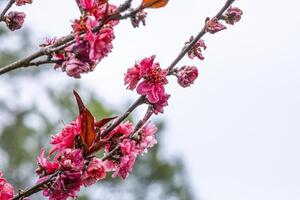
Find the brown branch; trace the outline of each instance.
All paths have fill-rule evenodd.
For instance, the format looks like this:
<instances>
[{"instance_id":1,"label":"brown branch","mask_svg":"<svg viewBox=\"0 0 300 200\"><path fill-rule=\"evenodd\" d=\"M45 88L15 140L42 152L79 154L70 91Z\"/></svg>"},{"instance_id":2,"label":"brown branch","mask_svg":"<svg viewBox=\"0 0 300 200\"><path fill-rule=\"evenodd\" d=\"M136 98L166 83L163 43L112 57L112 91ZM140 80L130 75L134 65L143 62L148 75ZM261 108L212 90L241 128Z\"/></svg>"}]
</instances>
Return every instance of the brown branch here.
<instances>
[{"instance_id":1,"label":"brown branch","mask_svg":"<svg viewBox=\"0 0 300 200\"><path fill-rule=\"evenodd\" d=\"M3 10L0 15L0 21L4 21L4 17L7 12L12 6L15 2L15 0L10 0L7 4Z\"/></svg>"},{"instance_id":2,"label":"brown branch","mask_svg":"<svg viewBox=\"0 0 300 200\"><path fill-rule=\"evenodd\" d=\"M84 10L81 5L80 2L80 0L75 0L78 7L80 11L81 15L83 15L84 14Z\"/></svg>"},{"instance_id":3,"label":"brown branch","mask_svg":"<svg viewBox=\"0 0 300 200\"><path fill-rule=\"evenodd\" d=\"M21 200L25 198L26 197L31 196L31 195L36 193L42 190L43 190L44 187L56 178L56 177L60 172L61 171L57 171L53 174L49 177L49 178L42 182L24 191L20 191L18 195L17 195L12 199L10 200Z\"/></svg>"}]
</instances>

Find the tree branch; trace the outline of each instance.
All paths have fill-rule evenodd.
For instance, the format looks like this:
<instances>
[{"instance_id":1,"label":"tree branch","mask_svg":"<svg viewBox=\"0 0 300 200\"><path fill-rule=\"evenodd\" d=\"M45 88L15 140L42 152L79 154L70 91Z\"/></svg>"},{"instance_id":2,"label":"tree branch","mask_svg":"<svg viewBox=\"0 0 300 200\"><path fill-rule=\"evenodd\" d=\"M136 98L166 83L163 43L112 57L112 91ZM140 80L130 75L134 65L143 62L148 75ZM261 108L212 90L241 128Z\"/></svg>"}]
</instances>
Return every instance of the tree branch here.
<instances>
[{"instance_id":1,"label":"tree branch","mask_svg":"<svg viewBox=\"0 0 300 200\"><path fill-rule=\"evenodd\" d=\"M80 2L80 0L75 0L78 7L80 11L81 15L83 15L84 14L84 10L81 5Z\"/></svg>"},{"instance_id":2,"label":"tree branch","mask_svg":"<svg viewBox=\"0 0 300 200\"><path fill-rule=\"evenodd\" d=\"M7 4L3 10L0 15L0 21L4 21L4 17L7 12L12 6L15 2L15 0L10 0Z\"/></svg>"}]
</instances>

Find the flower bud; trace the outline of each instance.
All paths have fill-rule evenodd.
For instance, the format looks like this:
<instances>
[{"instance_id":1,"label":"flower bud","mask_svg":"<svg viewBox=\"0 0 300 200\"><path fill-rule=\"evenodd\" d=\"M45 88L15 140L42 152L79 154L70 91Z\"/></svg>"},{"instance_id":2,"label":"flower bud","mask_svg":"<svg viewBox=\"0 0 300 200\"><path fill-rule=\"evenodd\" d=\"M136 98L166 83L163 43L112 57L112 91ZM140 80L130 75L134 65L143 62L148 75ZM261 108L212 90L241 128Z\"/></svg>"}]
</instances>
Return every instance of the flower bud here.
<instances>
[{"instance_id":1,"label":"flower bud","mask_svg":"<svg viewBox=\"0 0 300 200\"><path fill-rule=\"evenodd\" d=\"M25 13L21 12L14 11L10 11L5 17L5 21L9 29L13 31L17 30L21 28L24 22L24 18L26 17Z\"/></svg>"},{"instance_id":2,"label":"flower bud","mask_svg":"<svg viewBox=\"0 0 300 200\"><path fill-rule=\"evenodd\" d=\"M241 20L241 15L243 14L242 10L238 9L240 8L234 7L230 7L224 15L223 17L226 23L229 24L234 25L234 23L236 23Z\"/></svg>"},{"instance_id":3,"label":"flower bud","mask_svg":"<svg viewBox=\"0 0 300 200\"><path fill-rule=\"evenodd\" d=\"M193 84L196 79L197 79L198 75L198 69L196 67L192 66L185 66L181 68L177 71L176 77L177 75L177 80L180 86L184 87L184 88L188 87L192 84Z\"/></svg>"},{"instance_id":4,"label":"flower bud","mask_svg":"<svg viewBox=\"0 0 300 200\"><path fill-rule=\"evenodd\" d=\"M226 26L225 26L219 22L219 20L215 17L211 19L209 18L206 19L206 23L205 27L206 31L212 34L216 33L225 29L226 29Z\"/></svg>"}]
</instances>

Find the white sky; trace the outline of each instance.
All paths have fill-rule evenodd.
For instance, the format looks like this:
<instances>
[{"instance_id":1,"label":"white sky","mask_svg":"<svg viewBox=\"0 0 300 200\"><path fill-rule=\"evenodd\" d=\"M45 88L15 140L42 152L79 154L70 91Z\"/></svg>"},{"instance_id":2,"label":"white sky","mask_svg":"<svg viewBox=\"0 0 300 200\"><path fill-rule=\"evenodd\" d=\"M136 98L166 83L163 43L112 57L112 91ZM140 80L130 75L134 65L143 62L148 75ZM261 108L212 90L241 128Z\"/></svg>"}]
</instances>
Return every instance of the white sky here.
<instances>
[{"instance_id":1,"label":"white sky","mask_svg":"<svg viewBox=\"0 0 300 200\"><path fill-rule=\"evenodd\" d=\"M300 28L299 1L295 0L280 1L276 0L252 1L240 0L235 3L244 10L244 16L240 23L219 34L204 36L208 49L204 54L206 59L202 62L185 59L181 64L199 65L200 77L194 86L188 89L182 89L173 84L168 88L172 96L164 117L167 124L167 135L166 142L168 154L182 156L186 162L189 175L198 198L205 200L300 200L300 145L300 107L299 103L300 73L299 53L300 49ZM137 60L155 53L162 66L167 66L175 57L191 34L196 34L201 28L206 17L214 15L226 0L174 0L164 9L151 11L148 17L147 26L139 29L133 29L128 22L122 22L116 29L116 38L113 53L100 64L95 72L84 76L79 82L95 87L95 92L117 106L122 106L127 99L134 100L135 94L124 89L123 82L123 72ZM36 45L46 36L61 36L68 33L70 29L69 21L77 17L78 13L75 4L72 0L40 0L25 8L27 13L26 26L33 28ZM57 71L58 76L65 75Z\"/></svg>"}]
</instances>

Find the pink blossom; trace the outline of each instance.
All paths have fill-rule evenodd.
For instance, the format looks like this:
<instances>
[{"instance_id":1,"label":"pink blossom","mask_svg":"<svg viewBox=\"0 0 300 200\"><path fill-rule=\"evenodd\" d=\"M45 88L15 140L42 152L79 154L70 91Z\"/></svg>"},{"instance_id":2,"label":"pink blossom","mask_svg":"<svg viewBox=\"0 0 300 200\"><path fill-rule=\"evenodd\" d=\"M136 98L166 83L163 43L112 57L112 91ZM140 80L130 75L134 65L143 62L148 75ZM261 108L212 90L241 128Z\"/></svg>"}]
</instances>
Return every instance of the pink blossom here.
<instances>
[{"instance_id":1,"label":"pink blossom","mask_svg":"<svg viewBox=\"0 0 300 200\"><path fill-rule=\"evenodd\" d=\"M215 17L211 19L209 18L206 19L206 23L205 27L206 31L212 34L216 33L225 29L226 29L226 26L225 26L219 22L219 20Z\"/></svg>"},{"instance_id":2,"label":"pink blossom","mask_svg":"<svg viewBox=\"0 0 300 200\"><path fill-rule=\"evenodd\" d=\"M104 3L99 6L99 10L96 15L95 13L94 15L95 17L98 21L105 18L106 17L116 13L118 11L118 7L114 5L108 3ZM114 26L118 24L119 22L119 20L112 20L107 23L110 26Z\"/></svg>"},{"instance_id":3,"label":"pink blossom","mask_svg":"<svg viewBox=\"0 0 300 200\"><path fill-rule=\"evenodd\" d=\"M108 138L108 139L112 137L120 137L124 138L129 137L132 132L133 132L134 128L134 127L133 123L132 123L128 121L124 123L120 123L114 130L112 130L106 138Z\"/></svg>"},{"instance_id":4,"label":"pink blossom","mask_svg":"<svg viewBox=\"0 0 300 200\"><path fill-rule=\"evenodd\" d=\"M83 152L79 149L71 150L73 149L64 149L64 150L60 152L55 156L54 160L58 162L59 162L61 171L62 170L65 171L69 170L70 171L79 171L83 169L84 163L84 159L82 153Z\"/></svg>"},{"instance_id":5,"label":"pink blossom","mask_svg":"<svg viewBox=\"0 0 300 200\"><path fill-rule=\"evenodd\" d=\"M170 95L165 93L163 96L161 96L158 102L153 104L153 109L154 107L153 111L155 114L162 113L164 113L164 106L165 108L168 104L168 100L170 97Z\"/></svg>"},{"instance_id":6,"label":"pink blossom","mask_svg":"<svg viewBox=\"0 0 300 200\"><path fill-rule=\"evenodd\" d=\"M37 174L42 175L51 174L55 172L59 167L59 163L54 161L52 162L43 157L45 152L43 148L42 147L40 154L37 158L38 166L39 166L37 170L36 169Z\"/></svg>"},{"instance_id":7,"label":"pink blossom","mask_svg":"<svg viewBox=\"0 0 300 200\"><path fill-rule=\"evenodd\" d=\"M0 200L9 200L13 198L14 196L14 190L13 186L9 183L7 181L4 177L3 179L3 174L0 170Z\"/></svg>"},{"instance_id":8,"label":"pink blossom","mask_svg":"<svg viewBox=\"0 0 300 200\"><path fill-rule=\"evenodd\" d=\"M112 28L106 27L108 28L102 28L98 34L96 35L94 40L90 42L91 46L90 55L90 59L94 61L99 61L110 53L113 47L112 44L112 40L115 38L114 33Z\"/></svg>"},{"instance_id":9,"label":"pink blossom","mask_svg":"<svg viewBox=\"0 0 300 200\"><path fill-rule=\"evenodd\" d=\"M80 126L77 118L77 121L74 121L72 122L68 125L64 127L64 128L59 134L55 135L52 136L52 142L51 140L50 144L54 145L50 151L50 155L54 152L58 150L59 151L61 151L67 148L73 148L75 144L75 137L80 134Z\"/></svg>"},{"instance_id":10,"label":"pink blossom","mask_svg":"<svg viewBox=\"0 0 300 200\"><path fill-rule=\"evenodd\" d=\"M141 154L148 151L147 150L147 149L153 147L157 142L155 135L158 129L157 128L154 124L150 123L147 124L147 125L143 127L140 133L140 139L138 143L137 147L139 154Z\"/></svg>"},{"instance_id":11,"label":"pink blossom","mask_svg":"<svg viewBox=\"0 0 300 200\"><path fill-rule=\"evenodd\" d=\"M136 142L133 140L129 139L125 139L120 143L119 144L119 145L121 149L122 154L125 155L130 155L128 154L136 155Z\"/></svg>"},{"instance_id":12,"label":"pink blossom","mask_svg":"<svg viewBox=\"0 0 300 200\"><path fill-rule=\"evenodd\" d=\"M135 89L138 83L142 77L141 73L141 69L140 65L137 65L137 64L133 67L128 69L126 75L125 73L124 84L126 85L128 84L127 90L128 89L132 90Z\"/></svg>"},{"instance_id":13,"label":"pink blossom","mask_svg":"<svg viewBox=\"0 0 300 200\"><path fill-rule=\"evenodd\" d=\"M185 66L181 68L177 71L176 77L177 75L177 80L180 86L185 87L183 88L188 87L192 84L193 84L196 79L197 79L198 75L198 69L196 67L192 66Z\"/></svg>"},{"instance_id":14,"label":"pink blossom","mask_svg":"<svg viewBox=\"0 0 300 200\"><path fill-rule=\"evenodd\" d=\"M64 67L63 68L69 76L76 78L80 78L82 73L86 73L90 71L90 67L89 63L85 62L82 61L74 57L72 57L72 58L64 63Z\"/></svg>"},{"instance_id":15,"label":"pink blossom","mask_svg":"<svg viewBox=\"0 0 300 200\"><path fill-rule=\"evenodd\" d=\"M82 171L84 167L84 160L81 149L65 149L54 156L54 161L59 163L60 168L60 172L52 184L45 188L42 195L49 197L50 200L65 200L69 198L76 198L76 194L80 189L81 184L82 186ZM43 176L39 178L38 184L48 179L49 176Z\"/></svg>"},{"instance_id":16,"label":"pink blossom","mask_svg":"<svg viewBox=\"0 0 300 200\"><path fill-rule=\"evenodd\" d=\"M155 56L151 56L142 60L137 64L136 64L134 68L129 69L125 75L125 84L129 84L128 88L130 89L134 89L137 85L137 93L142 95L146 95L146 96L150 103L157 103L162 96L164 95L165 91L164 87L168 82L166 78L167 73L166 70L162 70L159 65L158 63L154 63ZM141 78L143 78L143 81L138 84L138 83Z\"/></svg>"},{"instance_id":17,"label":"pink blossom","mask_svg":"<svg viewBox=\"0 0 300 200\"><path fill-rule=\"evenodd\" d=\"M14 11L10 11L5 17L5 20L6 24L10 30L14 31L20 29L22 26L24 22L25 17L26 17L25 13L21 12Z\"/></svg>"},{"instance_id":18,"label":"pink blossom","mask_svg":"<svg viewBox=\"0 0 300 200\"><path fill-rule=\"evenodd\" d=\"M150 103L157 103L160 99L165 93L165 91L164 86L160 84L156 84L152 82L145 80L138 85L137 89L137 93L142 95L146 95Z\"/></svg>"},{"instance_id":19,"label":"pink blossom","mask_svg":"<svg viewBox=\"0 0 300 200\"><path fill-rule=\"evenodd\" d=\"M122 156L120 160L120 164L117 166L116 170L113 174L112 177L114 177L118 176L123 179L126 179L132 171L132 169L134 165L136 157L134 154L130 154L128 155Z\"/></svg>"},{"instance_id":20,"label":"pink blossom","mask_svg":"<svg viewBox=\"0 0 300 200\"><path fill-rule=\"evenodd\" d=\"M188 57L192 59L194 59L196 57L201 60L204 60L204 56L202 54L202 47L204 51L207 48L204 42L205 41L201 39L197 41L197 42L188 53ZM189 42L186 42L186 45L190 44L194 39L193 35L192 37L191 35Z\"/></svg>"},{"instance_id":21,"label":"pink blossom","mask_svg":"<svg viewBox=\"0 0 300 200\"><path fill-rule=\"evenodd\" d=\"M99 180L101 180L105 178L106 176L106 171L104 162L100 159L94 157L91 161L90 161L88 166L84 172L82 179L83 179L83 184L86 186L92 185L93 184Z\"/></svg>"},{"instance_id":22,"label":"pink blossom","mask_svg":"<svg viewBox=\"0 0 300 200\"><path fill-rule=\"evenodd\" d=\"M56 178L54 182L48 187L44 189L43 194L45 196L49 197L49 200L66 200L69 198L76 198L82 184L81 175L82 177L81 171L66 171L64 172L59 174ZM47 178L49 177L43 177L38 181L41 182Z\"/></svg>"},{"instance_id":23,"label":"pink blossom","mask_svg":"<svg viewBox=\"0 0 300 200\"><path fill-rule=\"evenodd\" d=\"M88 11L92 10L92 9L94 6L95 5L95 1L93 0L80 0L80 3L83 8Z\"/></svg>"},{"instance_id":24,"label":"pink blossom","mask_svg":"<svg viewBox=\"0 0 300 200\"><path fill-rule=\"evenodd\" d=\"M32 0L16 0L16 4L17 6L21 6L27 4L31 4L32 2Z\"/></svg>"},{"instance_id":25,"label":"pink blossom","mask_svg":"<svg viewBox=\"0 0 300 200\"><path fill-rule=\"evenodd\" d=\"M224 17L225 22L229 24L234 25L234 23L239 22L243 13L239 8L235 7L230 7L224 15L223 17Z\"/></svg>"}]
</instances>

